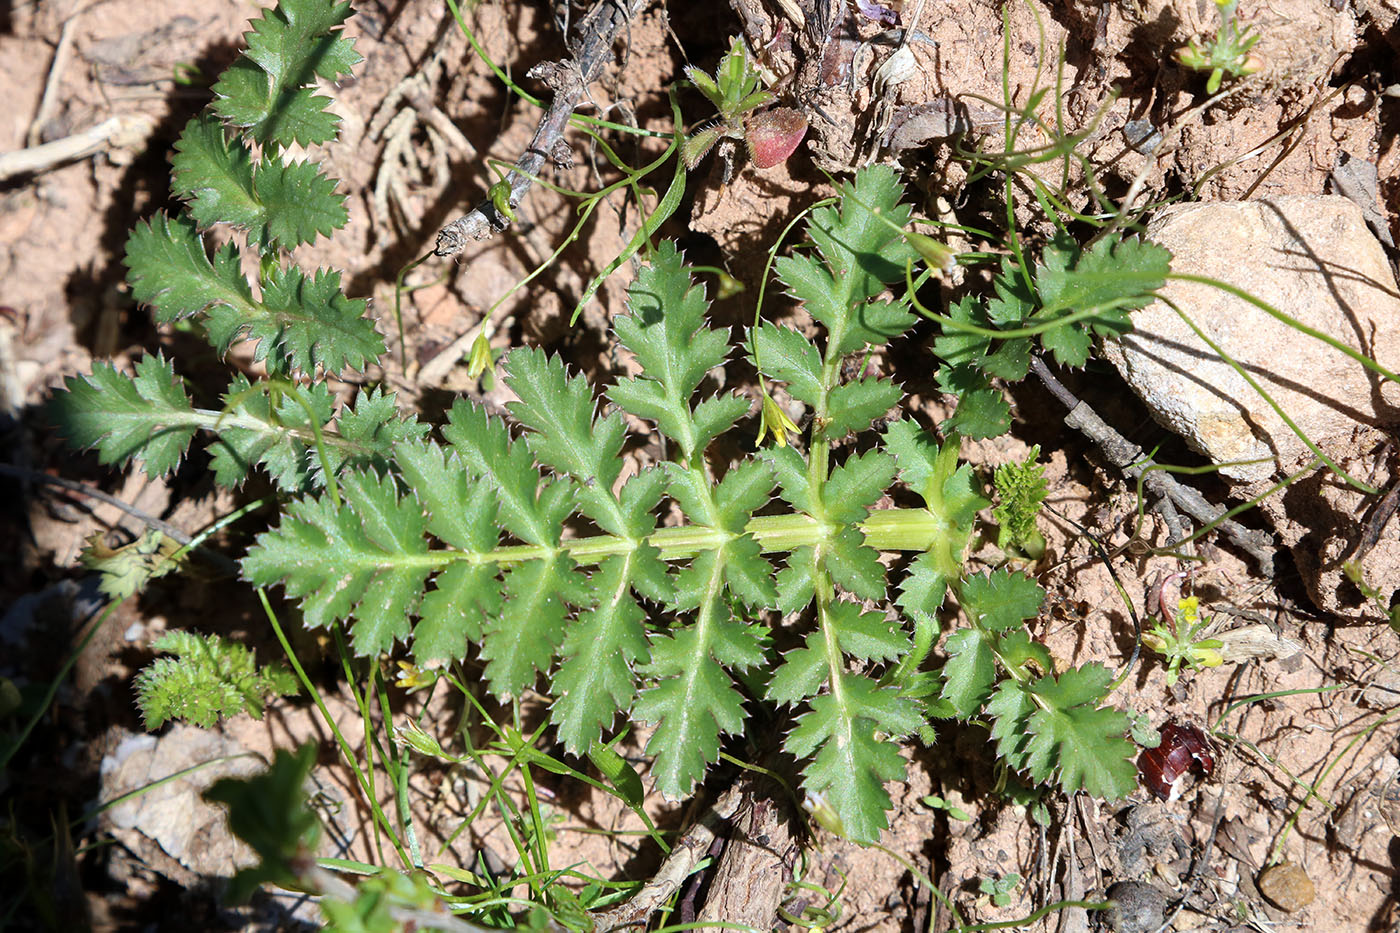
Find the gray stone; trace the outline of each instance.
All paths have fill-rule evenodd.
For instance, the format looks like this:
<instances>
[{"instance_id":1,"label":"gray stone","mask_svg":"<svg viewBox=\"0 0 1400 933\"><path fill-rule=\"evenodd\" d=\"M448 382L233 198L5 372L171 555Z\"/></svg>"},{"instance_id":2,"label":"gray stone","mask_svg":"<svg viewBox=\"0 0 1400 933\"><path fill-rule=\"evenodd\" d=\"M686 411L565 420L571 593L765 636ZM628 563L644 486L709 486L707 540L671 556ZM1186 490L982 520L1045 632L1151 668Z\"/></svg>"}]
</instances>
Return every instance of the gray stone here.
<instances>
[{"instance_id":1,"label":"gray stone","mask_svg":"<svg viewBox=\"0 0 1400 933\"><path fill-rule=\"evenodd\" d=\"M1115 933L1152 933L1163 924L1168 901L1164 894L1151 885L1135 881L1122 881L1114 884L1107 891L1107 897L1116 904L1108 913L1108 926Z\"/></svg>"},{"instance_id":2,"label":"gray stone","mask_svg":"<svg viewBox=\"0 0 1400 933\"><path fill-rule=\"evenodd\" d=\"M1149 237L1173 251L1173 271L1221 279L1395 370L1400 368L1400 295L1382 247L1368 229L1359 207L1336 196L1297 196L1247 202L1219 202L1177 205L1159 212L1148 226ZM1164 301L1134 314L1134 332L1105 347L1105 353L1158 420L1215 462L1262 459L1263 463L1222 467L1222 475L1239 481L1258 482L1308 462L1310 451L1273 408ZM1339 459L1352 452L1357 428L1400 422L1400 386L1387 382L1342 353L1276 319L1246 301L1212 286L1173 280L1163 291L1219 347L1241 365L1316 444Z\"/></svg>"}]
</instances>

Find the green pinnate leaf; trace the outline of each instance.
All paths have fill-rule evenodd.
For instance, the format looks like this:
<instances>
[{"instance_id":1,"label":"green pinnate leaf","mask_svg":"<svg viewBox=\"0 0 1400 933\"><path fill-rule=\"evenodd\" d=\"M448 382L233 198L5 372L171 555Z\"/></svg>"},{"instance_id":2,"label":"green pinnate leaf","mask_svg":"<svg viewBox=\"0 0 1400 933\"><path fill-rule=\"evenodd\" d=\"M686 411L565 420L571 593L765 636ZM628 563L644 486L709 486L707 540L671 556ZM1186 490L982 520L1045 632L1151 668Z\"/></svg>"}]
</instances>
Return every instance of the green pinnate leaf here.
<instances>
[{"instance_id":1,"label":"green pinnate leaf","mask_svg":"<svg viewBox=\"0 0 1400 933\"><path fill-rule=\"evenodd\" d=\"M448 545L459 550L481 554L497 546L499 534L496 524L497 503L496 492L489 483L476 479L463 467L459 454L446 451L436 443L419 440L397 442L392 455L406 483L413 491L427 513L427 530Z\"/></svg>"},{"instance_id":2,"label":"green pinnate leaf","mask_svg":"<svg viewBox=\"0 0 1400 933\"><path fill-rule=\"evenodd\" d=\"M548 357L542 350L522 348L511 352L503 362L507 383L520 399L506 406L517 421L534 431L529 437L529 447L539 461L558 472L571 475L585 483L597 482L610 490L620 473L622 462L620 457L625 428L617 413L595 421L596 405L589 382L580 375L569 379L562 360Z\"/></svg>"},{"instance_id":3,"label":"green pinnate leaf","mask_svg":"<svg viewBox=\"0 0 1400 933\"><path fill-rule=\"evenodd\" d=\"M1092 345L1092 337L1089 331L1074 325L1068 325L1045 332L1040 336L1043 348L1052 353L1057 363L1064 366L1081 367L1087 362ZM1009 429L1009 415L1007 421ZM985 436L997 436L989 434Z\"/></svg>"},{"instance_id":4,"label":"green pinnate leaf","mask_svg":"<svg viewBox=\"0 0 1400 933\"><path fill-rule=\"evenodd\" d=\"M814 516L819 508L818 500L813 495L811 478L808 472L806 463L800 454L791 447L769 447L761 451L760 456L772 467L783 501L798 511Z\"/></svg>"},{"instance_id":5,"label":"green pinnate leaf","mask_svg":"<svg viewBox=\"0 0 1400 933\"><path fill-rule=\"evenodd\" d=\"M1037 267L1035 278L1036 287L1045 310L1060 308L1082 309L1096 307L1104 309L1102 315L1089 319L1100 334L1118 335L1130 328L1126 312L1146 307L1153 299L1154 293L1164 285L1170 272L1171 254L1164 247L1140 238L1120 239L1109 237L1097 239L1085 250L1080 250L1077 243L1068 237L1058 237L1046 246L1043 263Z\"/></svg>"},{"instance_id":6,"label":"green pinnate leaf","mask_svg":"<svg viewBox=\"0 0 1400 933\"><path fill-rule=\"evenodd\" d=\"M915 558L899 587L899 595L896 602L911 618L931 617L942 607L952 575L939 567L933 555L926 553Z\"/></svg>"},{"instance_id":7,"label":"green pinnate leaf","mask_svg":"<svg viewBox=\"0 0 1400 933\"><path fill-rule=\"evenodd\" d=\"M210 262L202 238L194 224L183 215L172 218L160 211L148 222L139 222L127 242L125 261L134 299L153 308L156 322L167 323L191 317L215 306L225 306L237 317L244 318L259 315L260 309L241 270L238 252L231 244L220 248Z\"/></svg>"},{"instance_id":8,"label":"green pinnate leaf","mask_svg":"<svg viewBox=\"0 0 1400 933\"><path fill-rule=\"evenodd\" d=\"M468 643L480 641L488 620L500 617L503 590L495 565L455 562L434 577L434 588L424 594L420 610L421 617L413 629L413 654L418 663L466 660ZM489 487L478 486L482 493L468 504L484 514L495 507L489 500Z\"/></svg>"},{"instance_id":9,"label":"green pinnate leaf","mask_svg":"<svg viewBox=\"0 0 1400 933\"><path fill-rule=\"evenodd\" d=\"M102 464L122 464L137 460L145 473L156 478L175 469L199 426L193 408L171 363L159 355L142 357L136 364L134 377L121 373L110 363L96 362L91 375L66 378L64 391L56 394L49 406L49 414L68 443L77 448L96 448Z\"/></svg>"},{"instance_id":10,"label":"green pinnate leaf","mask_svg":"<svg viewBox=\"0 0 1400 933\"><path fill-rule=\"evenodd\" d=\"M524 562L507 571L504 580L505 601L498 617L488 624L482 636L481 657L487 661L485 673L493 694L500 698L521 696L524 690L533 685L537 675L549 670L555 653L565 637L565 624L569 602L580 606L588 601L587 579L574 569L573 562L564 554L558 553L553 556Z\"/></svg>"},{"instance_id":11,"label":"green pinnate leaf","mask_svg":"<svg viewBox=\"0 0 1400 933\"><path fill-rule=\"evenodd\" d=\"M935 355L946 364L957 366L976 366L986 354L991 341L989 337L961 330L944 323L942 336L935 338L933 345ZM947 316L954 321L964 324L985 327L989 326L984 303L968 295L949 305Z\"/></svg>"},{"instance_id":12,"label":"green pinnate leaf","mask_svg":"<svg viewBox=\"0 0 1400 933\"><path fill-rule=\"evenodd\" d=\"M324 382L296 389L301 401L290 391L279 393L275 404L265 386L251 384L241 373L233 380L225 397L225 417L217 428L217 436L210 447L211 463L216 482L230 488L241 485L255 466L261 466L280 489L287 492L307 492L319 476L312 463L315 427L326 428L334 413L334 399Z\"/></svg>"},{"instance_id":13,"label":"green pinnate leaf","mask_svg":"<svg viewBox=\"0 0 1400 933\"><path fill-rule=\"evenodd\" d=\"M260 302L251 308L238 308L225 303L210 306L207 327L210 341L223 354L239 338L256 341L255 360L271 359L303 373L313 373L319 368L336 373L347 367L360 371L384 353L384 341L375 331L373 322L365 318L366 301L347 298L340 289L340 272L321 269L311 278L296 267L278 267L265 282Z\"/></svg>"},{"instance_id":14,"label":"green pinnate leaf","mask_svg":"<svg viewBox=\"0 0 1400 933\"><path fill-rule=\"evenodd\" d=\"M399 499L392 480L352 471L338 480L343 502L338 508L327 495L296 500L285 510L280 527L261 534L242 562L244 575L252 584L264 586L281 582L289 598L300 598L306 624L315 628L353 619L351 634L353 648L358 655L373 655L390 649L396 640L406 639L410 631L410 615L418 606L430 571L421 559L428 550L424 538L426 521L415 499Z\"/></svg>"},{"instance_id":15,"label":"green pinnate leaf","mask_svg":"<svg viewBox=\"0 0 1400 933\"><path fill-rule=\"evenodd\" d=\"M506 380L520 399L507 406L516 419L534 432L527 436L527 444L538 460L559 473L574 477L580 484L579 504L583 512L607 532L627 538L629 525L650 529L649 525L638 523L635 511L629 523L613 490L622 468L621 450L626 427L617 411L595 420L596 405L588 381L582 377L569 378L561 360L548 358L542 351L525 348L512 352L505 361Z\"/></svg>"},{"instance_id":16,"label":"green pinnate leaf","mask_svg":"<svg viewBox=\"0 0 1400 933\"><path fill-rule=\"evenodd\" d=\"M315 94L307 87L318 78L334 81L349 75L354 65L363 60L337 28L350 15L350 4L319 0L282 0L275 8L265 11L245 36L249 50L214 86L216 112L235 125L245 127L260 143L312 145L325 142L335 137L339 118L324 110L330 99Z\"/></svg>"},{"instance_id":17,"label":"green pinnate leaf","mask_svg":"<svg viewBox=\"0 0 1400 933\"><path fill-rule=\"evenodd\" d=\"M804 769L803 785L809 796L821 799L833 809L848 838L861 843L874 843L887 826L886 813L891 804L882 782L902 778L906 767L895 743L875 736L876 729L895 739L912 733L924 723L915 704L891 688L882 688L865 677L842 672L832 690L811 700L812 710L801 717L784 744L785 749L800 759L814 756Z\"/></svg>"},{"instance_id":18,"label":"green pinnate leaf","mask_svg":"<svg viewBox=\"0 0 1400 933\"><path fill-rule=\"evenodd\" d=\"M853 184L845 184L839 209L830 207L814 210L807 232L817 247L818 255L799 255L780 258L776 265L779 276L810 313L828 331L827 359L855 351L866 345L881 345L910 328L916 319L903 303L870 302L890 284L903 278L906 261L916 256L899 231L909 221L909 207L898 203L903 190L893 170L885 166L876 166L859 171Z\"/></svg>"},{"instance_id":19,"label":"green pinnate leaf","mask_svg":"<svg viewBox=\"0 0 1400 933\"><path fill-rule=\"evenodd\" d=\"M887 379L871 378L837 385L831 392L828 401L826 434L833 439L839 439L850 433L868 429L875 419L883 415L899 402L904 394L899 386Z\"/></svg>"},{"instance_id":20,"label":"green pinnate leaf","mask_svg":"<svg viewBox=\"0 0 1400 933\"><path fill-rule=\"evenodd\" d=\"M953 415L939 426L944 433L953 432L972 439L982 439L1000 436L1008 431L1011 425L1010 406L999 390L991 386L984 374L971 366L944 366L938 372L939 389L958 396L957 408Z\"/></svg>"},{"instance_id":21,"label":"green pinnate leaf","mask_svg":"<svg viewBox=\"0 0 1400 933\"><path fill-rule=\"evenodd\" d=\"M829 672L825 649L826 637L824 632L819 629L807 635L805 647L789 651L769 682L765 695L772 702L794 705L809 697L814 696L826 681Z\"/></svg>"},{"instance_id":22,"label":"green pinnate leaf","mask_svg":"<svg viewBox=\"0 0 1400 933\"><path fill-rule=\"evenodd\" d=\"M573 488L567 481L544 483L525 442L513 440L504 424L489 418L479 406L459 400L449 412L449 423L441 432L474 476L488 479L498 491L501 521L506 530L527 543L551 548L558 544L562 523L573 508Z\"/></svg>"},{"instance_id":23,"label":"green pinnate leaf","mask_svg":"<svg viewBox=\"0 0 1400 933\"><path fill-rule=\"evenodd\" d=\"M725 581L731 593L751 609L761 609L770 607L776 604L778 597L773 566L764 558L757 542L748 534L730 540L719 552L725 565Z\"/></svg>"},{"instance_id":24,"label":"green pinnate leaf","mask_svg":"<svg viewBox=\"0 0 1400 933\"><path fill-rule=\"evenodd\" d=\"M245 229L252 244L292 248L343 227L348 219L344 195L336 192L336 182L308 162L288 162L266 157L254 167L250 149L238 138L230 139L221 123L207 112L193 118L175 145L176 153L172 160L172 188L176 195L189 201L189 212L201 229L228 223Z\"/></svg>"},{"instance_id":25,"label":"green pinnate leaf","mask_svg":"<svg viewBox=\"0 0 1400 933\"><path fill-rule=\"evenodd\" d=\"M254 178L254 187L259 201L264 205L266 233L254 239L287 249L313 241L317 235L328 236L345 225L348 220L348 212L345 206L346 196L337 192L335 180L323 174L311 163L263 159Z\"/></svg>"},{"instance_id":26,"label":"green pinnate leaf","mask_svg":"<svg viewBox=\"0 0 1400 933\"><path fill-rule=\"evenodd\" d=\"M266 209L254 189L254 164L251 151L239 138L230 139L223 124L209 112L202 112L189 121L174 147L175 153L171 160L173 194L188 201L189 214L201 228L208 228L220 223L233 224L247 229L255 241L266 242L265 218Z\"/></svg>"},{"instance_id":27,"label":"green pinnate leaf","mask_svg":"<svg viewBox=\"0 0 1400 933\"><path fill-rule=\"evenodd\" d=\"M969 619L975 626L990 632L1002 632L1018 626L1037 615L1044 598L1044 590L1031 578L1023 574L999 569L984 575L971 576L964 579L960 591L960 601Z\"/></svg>"},{"instance_id":28,"label":"green pinnate leaf","mask_svg":"<svg viewBox=\"0 0 1400 933\"><path fill-rule=\"evenodd\" d=\"M629 290L629 313L617 319L615 326L620 342L638 359L644 375L620 380L607 394L622 409L657 423L661 432L679 444L682 462L692 462L708 440L696 427L690 401L707 372L723 363L729 352L728 335L705 326L706 300L703 287L693 285L673 242L665 241L658 248L650 265L643 268Z\"/></svg>"},{"instance_id":29,"label":"green pinnate leaf","mask_svg":"<svg viewBox=\"0 0 1400 933\"><path fill-rule=\"evenodd\" d=\"M395 395L377 387L368 391L360 389L353 403L342 408L336 420L338 439L327 451L327 460L333 471L340 472L348 466L371 467L381 474L387 470L396 445L425 437L430 429L429 425L418 422L415 415L404 418L398 410Z\"/></svg>"},{"instance_id":30,"label":"green pinnate leaf","mask_svg":"<svg viewBox=\"0 0 1400 933\"><path fill-rule=\"evenodd\" d=\"M823 393L822 361L819 352L807 337L791 328L781 327L765 322L754 331L752 356L756 369L785 383L790 394L809 406L818 405Z\"/></svg>"},{"instance_id":31,"label":"green pinnate leaf","mask_svg":"<svg viewBox=\"0 0 1400 933\"><path fill-rule=\"evenodd\" d=\"M1043 332L1041 341L1061 365L1082 366L1087 360L1092 333L1116 337L1131 329L1128 311L1147 306L1153 299L1154 293L1163 286L1170 271L1171 254L1163 247L1142 239L1100 238L1084 251L1068 236L1060 235L1046 245L1042 262L1036 267L1035 280L1041 307L1032 318L1038 323L1057 320L1075 312L1093 308L1099 309L1095 316Z\"/></svg>"},{"instance_id":32,"label":"green pinnate leaf","mask_svg":"<svg viewBox=\"0 0 1400 933\"><path fill-rule=\"evenodd\" d=\"M880 612L863 612L857 604L838 600L828 605L828 618L831 629L835 632L839 646L845 653L863 661L895 661L910 649L910 641L907 632Z\"/></svg>"},{"instance_id":33,"label":"green pinnate leaf","mask_svg":"<svg viewBox=\"0 0 1400 933\"><path fill-rule=\"evenodd\" d=\"M582 613L570 628L561 647L562 661L552 681L554 700L549 711L565 748L575 755L587 750L611 724L619 711L625 715L630 709L636 692L634 666L647 664L651 655L643 624L644 612L629 592L627 583L632 571L630 558L613 557L602 563L591 581L598 596L598 606Z\"/></svg>"},{"instance_id":34,"label":"green pinnate leaf","mask_svg":"<svg viewBox=\"0 0 1400 933\"><path fill-rule=\"evenodd\" d=\"M895 457L900 477L910 488L924 496L926 501L936 493L925 495L931 481L937 473L941 447L935 437L912 420L902 419L889 424L884 437L884 448Z\"/></svg>"},{"instance_id":35,"label":"green pinnate leaf","mask_svg":"<svg viewBox=\"0 0 1400 933\"><path fill-rule=\"evenodd\" d=\"M949 703L959 718L967 719L979 711L994 689L996 673L995 658L987 635L976 628L968 628L952 633L946 642L947 660L942 671L943 685L939 696Z\"/></svg>"},{"instance_id":36,"label":"green pinnate leaf","mask_svg":"<svg viewBox=\"0 0 1400 933\"><path fill-rule=\"evenodd\" d=\"M799 611L811 603L814 595L814 586L817 569L817 556L815 548L811 546L802 546L790 553L787 559L786 566L779 572L777 581L778 599L777 607L785 616Z\"/></svg>"},{"instance_id":37,"label":"green pinnate leaf","mask_svg":"<svg viewBox=\"0 0 1400 933\"><path fill-rule=\"evenodd\" d=\"M652 660L645 672L655 678L655 684L642 691L633 707L633 718L657 725L646 751L655 758L652 770L657 789L670 800L687 796L718 756L718 737L721 732L733 734L742 731L744 716L742 699L729 676L712 655L705 621L656 639L652 642ZM711 612L723 611L712 606Z\"/></svg>"},{"instance_id":38,"label":"green pinnate leaf","mask_svg":"<svg viewBox=\"0 0 1400 933\"><path fill-rule=\"evenodd\" d=\"M773 472L767 462L756 460L749 460L730 470L718 485L714 496L717 508L715 527L734 533L742 533L754 511L769 502L774 484Z\"/></svg>"},{"instance_id":39,"label":"green pinnate leaf","mask_svg":"<svg viewBox=\"0 0 1400 933\"><path fill-rule=\"evenodd\" d=\"M1026 767L1037 782L1055 778L1067 794L1083 790L1095 796L1113 799L1124 797L1136 789L1136 769L1131 760L1136 748L1124 736L1130 726L1127 716L1117 709L1099 707L1113 674L1101 664L1091 663L1059 675L1042 678L1031 685L1030 690L1044 701L1029 717L1027 726L1031 735L1026 750Z\"/></svg>"},{"instance_id":40,"label":"green pinnate leaf","mask_svg":"<svg viewBox=\"0 0 1400 933\"><path fill-rule=\"evenodd\" d=\"M994 694L986 701L985 712L992 720L991 736L996 743L997 755L1004 760L1012 769L1024 772L1028 767L1028 746L1030 742L1029 718L1039 708L1032 693L1021 682L1008 678L997 685Z\"/></svg>"},{"instance_id":41,"label":"green pinnate leaf","mask_svg":"<svg viewBox=\"0 0 1400 933\"><path fill-rule=\"evenodd\" d=\"M715 395L704 399L694 407L692 428L695 450L704 451L713 440L728 430L750 411L752 404L747 397L731 393Z\"/></svg>"},{"instance_id":42,"label":"green pinnate leaf","mask_svg":"<svg viewBox=\"0 0 1400 933\"><path fill-rule=\"evenodd\" d=\"M839 529L829 540L823 552L825 566L833 581L842 588L862 599L883 600L886 594L885 571L877 552L864 544L863 536L855 527L846 526Z\"/></svg>"},{"instance_id":43,"label":"green pinnate leaf","mask_svg":"<svg viewBox=\"0 0 1400 933\"><path fill-rule=\"evenodd\" d=\"M848 525L854 524L866 518L869 513L868 507L883 495L894 478L897 466L895 459L883 451L873 450L849 458L840 466L832 470L822 494L826 516L832 520Z\"/></svg>"},{"instance_id":44,"label":"green pinnate leaf","mask_svg":"<svg viewBox=\"0 0 1400 933\"><path fill-rule=\"evenodd\" d=\"M718 758L718 734L740 732L744 717L741 698L725 668L741 672L765 663L766 656L758 626L733 620L722 591L725 563L720 553L709 551L702 553L678 576L674 609L696 608L695 622L652 640L652 662L642 670L654 683L642 691L634 706L633 719L658 726L646 749L656 760L652 770L658 789L670 799L686 795L703 776L706 766Z\"/></svg>"}]
</instances>

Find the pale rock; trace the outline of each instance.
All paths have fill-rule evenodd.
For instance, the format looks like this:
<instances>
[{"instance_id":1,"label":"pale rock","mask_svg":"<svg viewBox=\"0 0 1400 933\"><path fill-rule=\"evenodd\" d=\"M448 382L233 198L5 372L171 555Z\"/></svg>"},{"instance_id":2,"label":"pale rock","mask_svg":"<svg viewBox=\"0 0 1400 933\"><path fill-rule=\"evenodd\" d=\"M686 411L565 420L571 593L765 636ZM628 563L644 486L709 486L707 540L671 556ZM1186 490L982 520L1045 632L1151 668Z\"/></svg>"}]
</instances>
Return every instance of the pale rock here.
<instances>
[{"instance_id":1,"label":"pale rock","mask_svg":"<svg viewBox=\"0 0 1400 933\"><path fill-rule=\"evenodd\" d=\"M1400 369L1400 295L1383 247L1367 228L1361 209L1341 196L1298 196L1252 201L1176 205L1159 212L1148 225L1148 236L1173 252L1172 270L1225 281L1394 370ZM1281 322L1245 300L1208 285L1171 280L1161 292L1250 375L1309 438L1353 476L1375 485L1387 482L1384 459L1376 457L1386 427L1400 422L1400 389L1336 349ZM1216 463L1260 458L1262 464L1222 466L1221 474L1244 485L1237 492L1246 499L1265 491L1274 480L1309 463L1314 455L1274 409L1166 303L1160 301L1133 315L1134 331L1103 350L1157 420ZM1324 469L1262 504L1284 543L1291 547L1311 596L1321 609L1360 608L1360 594L1342 578L1341 563L1358 539L1359 522L1371 501ZM1385 539L1364 565L1368 580L1386 599L1400 587L1400 553Z\"/></svg>"},{"instance_id":2,"label":"pale rock","mask_svg":"<svg viewBox=\"0 0 1400 933\"><path fill-rule=\"evenodd\" d=\"M231 876L237 870L257 863L256 855L229 832L223 808L204 801L201 793L222 777L247 777L262 771L267 763L231 740L213 731L177 723L162 736L138 735L125 738L101 764L102 799L111 800L132 794L107 811L104 818L109 831L156 870L182 884L193 884L202 876ZM159 848L159 858L151 847L152 842Z\"/></svg>"},{"instance_id":3,"label":"pale rock","mask_svg":"<svg viewBox=\"0 0 1400 933\"><path fill-rule=\"evenodd\" d=\"M1249 202L1187 204L1165 208L1148 225L1148 236L1173 252L1172 270L1226 281L1315 329L1339 339L1393 369L1400 367L1400 302L1384 251L1366 226L1360 208L1342 197L1304 196ZM1263 458L1266 463L1222 467L1221 474L1234 480L1261 481L1307 457L1307 447L1245 379L1208 347L1179 315L1161 301L1133 315L1134 330L1119 342L1106 344L1105 353L1158 420L1216 463ZM1244 300L1211 286L1173 280L1161 291L1258 382L1303 431L1326 451L1329 444L1348 444L1356 426L1392 423L1400 413L1400 386L1388 383L1340 352L1290 327Z\"/></svg>"}]
</instances>

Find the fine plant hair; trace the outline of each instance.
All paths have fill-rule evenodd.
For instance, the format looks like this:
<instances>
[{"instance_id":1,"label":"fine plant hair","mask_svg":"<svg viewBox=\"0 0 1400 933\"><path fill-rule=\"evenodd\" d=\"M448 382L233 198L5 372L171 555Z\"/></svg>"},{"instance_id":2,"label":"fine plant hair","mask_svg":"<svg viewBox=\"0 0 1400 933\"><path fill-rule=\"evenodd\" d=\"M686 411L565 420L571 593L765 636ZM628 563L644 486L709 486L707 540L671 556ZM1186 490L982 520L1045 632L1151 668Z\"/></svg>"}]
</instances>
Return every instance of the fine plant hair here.
<instances>
[{"instance_id":1,"label":"fine plant hair","mask_svg":"<svg viewBox=\"0 0 1400 933\"><path fill-rule=\"evenodd\" d=\"M1065 669L1030 632L1045 593L1030 575L1002 567L971 573L966 559L989 501L973 468L959 459L961 441L1006 432L1011 416L998 384L1024 378L1037 351L1080 367L1096 335L1117 336L1163 282L1171 257L1157 245L1110 234L1083 249L1065 234L1050 239L1037 258L1005 257L990 299L963 298L943 317L914 301L919 252L906 236L912 219L898 175L887 166L865 169L809 217L806 246L777 261L777 275L818 327L818 336L765 321L736 336L707 322L708 300L670 241L652 247L613 331L638 373L597 386L539 348L513 349L500 364L515 400L501 419L460 398L437 428L399 411L393 395L375 388L339 405L329 381L377 362L385 349L363 302L343 295L339 271L298 269L288 251L344 226L344 195L313 162L288 161L287 146L315 147L333 139L339 122L310 84L347 77L360 57L338 30L350 7L320 0L282 0L247 32L248 50L214 86L216 101L186 126L173 157L173 190L186 207L139 224L125 256L134 295L162 323L191 321L221 354L248 340L265 376L234 376L219 403L196 408L172 360L147 355L128 373L101 362L56 397L51 412L74 447L95 448L101 461L166 475L202 435L217 482L236 487L260 469L280 492L279 516L240 560L243 577L256 587L280 586L309 628L344 632L355 656L411 658L420 681L477 667L491 696L507 703L542 694L556 738L571 755L589 755L634 723L648 726L649 777L668 799L689 796L761 703L788 717L782 748L800 763L806 802L828 828L863 844L877 841L891 803L883 785L906 774L896 739L929 735L939 718L978 723L989 729L1001 766L1031 782L1118 798L1136 786L1127 716L1108 704L1115 674L1098 662ZM903 412L904 389L887 376L848 377L848 361L905 336L925 313L943 328L934 345L939 387L959 399L955 414L933 430ZM759 416L774 441L737 459L725 453L756 407L746 394L705 390L736 350L806 412L801 437L764 390ZM629 423L664 437L662 460L635 471L625 466ZM1015 510L1017 545L1030 551L1040 491L1030 477ZM873 508L899 485L924 503L916 508ZM233 229L237 239L211 251L205 236L216 225ZM892 575L881 552L914 555ZM143 690L160 690L160 667L145 675ZM244 252L256 255L256 276L244 277Z\"/></svg>"}]
</instances>

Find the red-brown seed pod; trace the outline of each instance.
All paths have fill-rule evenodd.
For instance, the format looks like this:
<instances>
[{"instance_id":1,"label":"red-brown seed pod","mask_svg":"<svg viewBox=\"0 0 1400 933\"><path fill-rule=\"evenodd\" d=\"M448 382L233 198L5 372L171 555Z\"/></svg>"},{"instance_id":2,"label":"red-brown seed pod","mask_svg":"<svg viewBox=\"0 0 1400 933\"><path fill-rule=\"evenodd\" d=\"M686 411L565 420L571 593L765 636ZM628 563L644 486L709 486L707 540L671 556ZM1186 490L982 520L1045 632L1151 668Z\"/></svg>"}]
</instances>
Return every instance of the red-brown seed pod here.
<instances>
[{"instance_id":1,"label":"red-brown seed pod","mask_svg":"<svg viewBox=\"0 0 1400 933\"><path fill-rule=\"evenodd\" d=\"M1214 763L1209 744L1203 732L1194 725L1169 722L1160 729L1161 741L1157 747L1143 750L1137 762L1141 783L1159 799L1170 802L1180 799L1187 775L1193 772L1203 779L1213 771Z\"/></svg>"},{"instance_id":2,"label":"red-brown seed pod","mask_svg":"<svg viewBox=\"0 0 1400 933\"><path fill-rule=\"evenodd\" d=\"M808 121L802 113L792 108L774 107L767 110L748 115L745 120L745 137L752 160L758 169L767 169L785 161L796 149L803 139L808 128Z\"/></svg>"}]
</instances>

